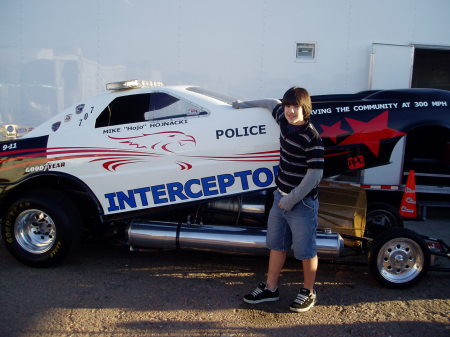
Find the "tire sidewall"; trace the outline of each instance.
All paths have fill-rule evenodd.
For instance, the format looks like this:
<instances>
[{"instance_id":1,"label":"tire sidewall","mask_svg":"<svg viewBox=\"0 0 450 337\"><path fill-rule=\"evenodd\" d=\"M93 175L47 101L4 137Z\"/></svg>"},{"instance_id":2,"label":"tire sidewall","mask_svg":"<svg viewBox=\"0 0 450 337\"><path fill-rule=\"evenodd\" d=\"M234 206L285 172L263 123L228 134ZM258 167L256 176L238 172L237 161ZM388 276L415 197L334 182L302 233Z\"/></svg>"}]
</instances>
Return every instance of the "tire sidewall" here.
<instances>
[{"instance_id":1,"label":"tire sidewall","mask_svg":"<svg viewBox=\"0 0 450 337\"><path fill-rule=\"evenodd\" d=\"M369 267L372 274L381 285L388 288L407 288L414 285L422 279L427 272L430 264L430 252L424 239L418 234L413 231L403 228L392 228L385 231L375 238L372 243L368 256ZM378 269L377 261L379 252L386 242L397 238L406 238L415 241L421 249L423 254L423 264L421 272L413 279L407 282L399 283L392 282L383 277Z\"/></svg>"},{"instance_id":2,"label":"tire sidewall","mask_svg":"<svg viewBox=\"0 0 450 337\"><path fill-rule=\"evenodd\" d=\"M54 265L58 263L65 257L78 241L80 228L79 223L79 216L72 201L63 194L56 191L46 191L39 193L30 193L13 202L6 212L2 226L2 237L8 250L20 261L28 265L36 267L46 267ZM48 214L54 222L56 230L55 241L49 250L40 254L34 254L25 250L24 248L20 246L15 237L15 222L18 216L26 209L38 209Z\"/></svg>"}]
</instances>

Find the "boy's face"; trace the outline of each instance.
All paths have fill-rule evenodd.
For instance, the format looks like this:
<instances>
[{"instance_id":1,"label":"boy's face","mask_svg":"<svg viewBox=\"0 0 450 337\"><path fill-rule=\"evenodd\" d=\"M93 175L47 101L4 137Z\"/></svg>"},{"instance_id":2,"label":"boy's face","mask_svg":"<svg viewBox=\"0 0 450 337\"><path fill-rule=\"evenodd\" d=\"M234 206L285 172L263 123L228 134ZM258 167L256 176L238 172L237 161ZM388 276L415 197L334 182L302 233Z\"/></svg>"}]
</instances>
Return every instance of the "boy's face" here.
<instances>
[{"instance_id":1,"label":"boy's face","mask_svg":"<svg viewBox=\"0 0 450 337\"><path fill-rule=\"evenodd\" d=\"M297 105L284 105L284 113L285 117L290 124L295 125L302 125L304 122L302 107Z\"/></svg>"}]
</instances>

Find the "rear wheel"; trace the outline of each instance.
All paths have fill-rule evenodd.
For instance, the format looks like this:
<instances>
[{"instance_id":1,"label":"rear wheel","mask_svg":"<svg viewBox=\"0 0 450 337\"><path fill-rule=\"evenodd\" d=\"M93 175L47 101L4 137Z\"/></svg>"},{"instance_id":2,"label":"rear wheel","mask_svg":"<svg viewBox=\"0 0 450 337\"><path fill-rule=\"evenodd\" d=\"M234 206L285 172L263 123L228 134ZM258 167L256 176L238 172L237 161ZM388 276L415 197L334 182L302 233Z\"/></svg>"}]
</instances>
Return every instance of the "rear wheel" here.
<instances>
[{"instance_id":1,"label":"rear wheel","mask_svg":"<svg viewBox=\"0 0 450 337\"><path fill-rule=\"evenodd\" d=\"M49 190L31 192L13 202L6 212L1 230L3 239L7 248L13 256L25 264L37 267L48 267L60 262L70 251L78 241L81 225L80 215L73 201L61 192Z\"/></svg>"},{"instance_id":2,"label":"rear wheel","mask_svg":"<svg viewBox=\"0 0 450 337\"><path fill-rule=\"evenodd\" d=\"M365 236L369 237L374 238L380 234L384 231L391 228L398 227L403 227L403 221L397 210L394 207L387 203L381 202L376 202L372 203L369 203L367 208L366 223L366 229Z\"/></svg>"},{"instance_id":3,"label":"rear wheel","mask_svg":"<svg viewBox=\"0 0 450 337\"><path fill-rule=\"evenodd\" d=\"M430 253L425 241L416 233L410 230L402 228L393 228L384 232L373 241L369 254L369 266L372 273L379 282L384 286L390 288L405 288L413 285L419 281L426 273L429 267L430 261Z\"/></svg>"}]
</instances>

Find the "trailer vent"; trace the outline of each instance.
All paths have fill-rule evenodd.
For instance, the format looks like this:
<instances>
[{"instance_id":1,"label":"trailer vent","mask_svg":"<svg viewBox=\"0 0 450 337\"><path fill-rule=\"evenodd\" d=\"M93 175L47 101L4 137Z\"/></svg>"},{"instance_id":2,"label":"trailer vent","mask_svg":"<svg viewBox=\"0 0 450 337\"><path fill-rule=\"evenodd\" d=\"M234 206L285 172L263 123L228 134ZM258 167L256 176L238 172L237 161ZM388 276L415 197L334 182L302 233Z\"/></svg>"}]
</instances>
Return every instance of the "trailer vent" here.
<instances>
[{"instance_id":1,"label":"trailer vent","mask_svg":"<svg viewBox=\"0 0 450 337\"><path fill-rule=\"evenodd\" d=\"M314 43L297 43L296 48L296 59L299 61L311 61L315 60L316 54L316 44Z\"/></svg>"}]
</instances>

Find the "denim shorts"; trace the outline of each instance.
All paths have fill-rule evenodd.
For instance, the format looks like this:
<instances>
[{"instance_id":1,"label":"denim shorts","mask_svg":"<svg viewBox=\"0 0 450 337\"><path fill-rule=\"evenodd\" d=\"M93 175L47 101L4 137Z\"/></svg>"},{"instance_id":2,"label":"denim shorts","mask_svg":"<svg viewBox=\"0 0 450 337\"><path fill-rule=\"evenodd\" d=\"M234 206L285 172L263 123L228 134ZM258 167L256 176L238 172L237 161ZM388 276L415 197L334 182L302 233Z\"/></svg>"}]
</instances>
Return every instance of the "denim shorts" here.
<instances>
[{"instance_id":1,"label":"denim shorts","mask_svg":"<svg viewBox=\"0 0 450 337\"><path fill-rule=\"evenodd\" d=\"M275 250L288 252L292 248L294 252L294 257L299 260L307 260L316 256L316 234L318 219L318 210L319 202L317 197L310 196L305 198L295 205L291 211L285 211L278 206L280 200L282 196L278 190L274 191L274 202L269 215L266 242L267 248Z\"/></svg>"}]
</instances>

